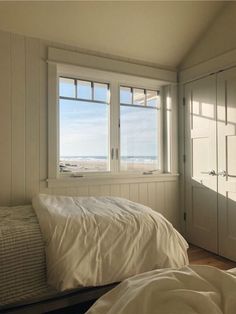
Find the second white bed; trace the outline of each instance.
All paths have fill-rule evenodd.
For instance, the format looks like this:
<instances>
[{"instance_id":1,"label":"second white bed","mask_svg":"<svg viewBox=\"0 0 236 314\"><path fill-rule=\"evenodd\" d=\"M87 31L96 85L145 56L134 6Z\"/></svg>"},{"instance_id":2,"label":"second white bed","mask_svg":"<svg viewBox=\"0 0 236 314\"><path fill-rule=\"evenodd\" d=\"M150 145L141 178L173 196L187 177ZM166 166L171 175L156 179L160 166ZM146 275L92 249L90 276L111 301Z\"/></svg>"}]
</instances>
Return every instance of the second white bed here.
<instances>
[{"instance_id":1,"label":"second white bed","mask_svg":"<svg viewBox=\"0 0 236 314\"><path fill-rule=\"evenodd\" d=\"M226 272L210 266L186 266L179 269L170 269L156 270L145 273L126 280L98 300L86 314L236 314L236 269Z\"/></svg>"}]
</instances>

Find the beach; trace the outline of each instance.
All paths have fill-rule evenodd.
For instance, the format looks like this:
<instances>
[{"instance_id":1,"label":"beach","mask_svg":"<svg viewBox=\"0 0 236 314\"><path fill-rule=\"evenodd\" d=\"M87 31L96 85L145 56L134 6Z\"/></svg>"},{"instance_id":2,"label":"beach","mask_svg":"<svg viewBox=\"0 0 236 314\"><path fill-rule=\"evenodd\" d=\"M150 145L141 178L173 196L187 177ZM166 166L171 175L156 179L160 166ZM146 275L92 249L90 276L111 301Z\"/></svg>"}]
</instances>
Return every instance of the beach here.
<instances>
[{"instance_id":1,"label":"beach","mask_svg":"<svg viewBox=\"0 0 236 314\"><path fill-rule=\"evenodd\" d=\"M83 172L104 172L109 171L109 161L104 158L100 157L69 157L65 158L60 158L60 166L61 172L70 172L74 173ZM153 158L148 159L147 157L129 157L121 160L120 169L122 171L129 171L133 172L138 171L151 171L157 169L156 162Z\"/></svg>"}]
</instances>

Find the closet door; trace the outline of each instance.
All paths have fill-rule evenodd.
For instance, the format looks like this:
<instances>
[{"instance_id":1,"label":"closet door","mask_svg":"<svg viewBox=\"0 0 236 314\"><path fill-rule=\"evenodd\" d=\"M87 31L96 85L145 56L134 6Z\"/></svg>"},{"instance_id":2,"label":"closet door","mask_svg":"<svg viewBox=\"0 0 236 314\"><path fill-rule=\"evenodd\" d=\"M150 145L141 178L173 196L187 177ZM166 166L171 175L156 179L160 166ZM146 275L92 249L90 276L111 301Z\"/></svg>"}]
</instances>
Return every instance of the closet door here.
<instances>
[{"instance_id":1,"label":"closet door","mask_svg":"<svg viewBox=\"0 0 236 314\"><path fill-rule=\"evenodd\" d=\"M218 202L219 218L218 222L219 230L219 254L231 259L236 260L236 70L235 68L219 73L217 77L217 105L218 127Z\"/></svg>"},{"instance_id":2,"label":"closet door","mask_svg":"<svg viewBox=\"0 0 236 314\"><path fill-rule=\"evenodd\" d=\"M186 155L185 170L185 201L186 219L187 237L189 242L213 252L217 252L217 165L216 126L216 76L212 75L185 85L185 151Z\"/></svg>"}]
</instances>

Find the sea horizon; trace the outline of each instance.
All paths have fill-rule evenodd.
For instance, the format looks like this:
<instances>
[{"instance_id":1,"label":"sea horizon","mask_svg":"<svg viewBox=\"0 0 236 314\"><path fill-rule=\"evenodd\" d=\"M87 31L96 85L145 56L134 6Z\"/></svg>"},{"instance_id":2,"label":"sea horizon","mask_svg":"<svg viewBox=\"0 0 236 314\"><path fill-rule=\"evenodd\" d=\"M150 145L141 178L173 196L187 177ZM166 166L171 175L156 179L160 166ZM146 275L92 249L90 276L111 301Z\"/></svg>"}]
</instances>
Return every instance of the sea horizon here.
<instances>
[{"instance_id":1,"label":"sea horizon","mask_svg":"<svg viewBox=\"0 0 236 314\"><path fill-rule=\"evenodd\" d=\"M88 156L60 156L60 166L62 171L65 172L91 171L106 171L108 167L108 163L109 159L105 156L92 156L86 155ZM153 169L158 162L158 156L141 156L136 155L132 156L129 156L121 156L121 167L127 170L127 166L130 169L136 170L140 168Z\"/></svg>"},{"instance_id":2,"label":"sea horizon","mask_svg":"<svg viewBox=\"0 0 236 314\"><path fill-rule=\"evenodd\" d=\"M102 156L98 155L100 156L90 155L83 155L78 156L60 156L61 159L73 159L88 158L103 159L107 159L107 156ZM126 156L121 156L121 158L149 158L153 159L157 158L157 156L151 155L130 155Z\"/></svg>"}]
</instances>

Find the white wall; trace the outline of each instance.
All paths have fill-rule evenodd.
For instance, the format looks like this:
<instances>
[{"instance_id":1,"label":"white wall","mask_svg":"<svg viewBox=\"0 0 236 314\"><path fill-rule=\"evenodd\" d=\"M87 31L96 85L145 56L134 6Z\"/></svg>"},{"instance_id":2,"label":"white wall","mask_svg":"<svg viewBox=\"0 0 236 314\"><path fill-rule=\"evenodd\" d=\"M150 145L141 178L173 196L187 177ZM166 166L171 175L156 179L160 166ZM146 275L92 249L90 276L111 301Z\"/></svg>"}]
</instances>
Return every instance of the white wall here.
<instances>
[{"instance_id":1,"label":"white wall","mask_svg":"<svg viewBox=\"0 0 236 314\"><path fill-rule=\"evenodd\" d=\"M29 203L33 195L39 192L69 195L109 195L122 196L147 205L161 212L172 222L177 226L179 218L178 207L178 176L172 176L168 178L162 177L155 181L146 178L141 182L132 180L125 183L117 183L98 185L91 184L74 187L47 188L46 180L48 176L47 161L48 156L47 145L47 75L47 47L51 46L69 49L67 47L46 41L0 31L0 149L1 181L0 186L0 205L9 205Z\"/></svg>"},{"instance_id":2,"label":"white wall","mask_svg":"<svg viewBox=\"0 0 236 314\"><path fill-rule=\"evenodd\" d=\"M84 50L112 56L116 58L127 59L147 64L158 67L175 69L183 56L217 13L223 5L223 1L0 1L0 30L12 32L27 36L45 39L80 47Z\"/></svg>"},{"instance_id":3,"label":"white wall","mask_svg":"<svg viewBox=\"0 0 236 314\"><path fill-rule=\"evenodd\" d=\"M188 55L185 57L180 66L180 70L191 67L200 63L206 61L223 54L236 48L236 38L235 34L236 24L236 2L230 1L222 10L212 24L190 51Z\"/></svg>"}]
</instances>

